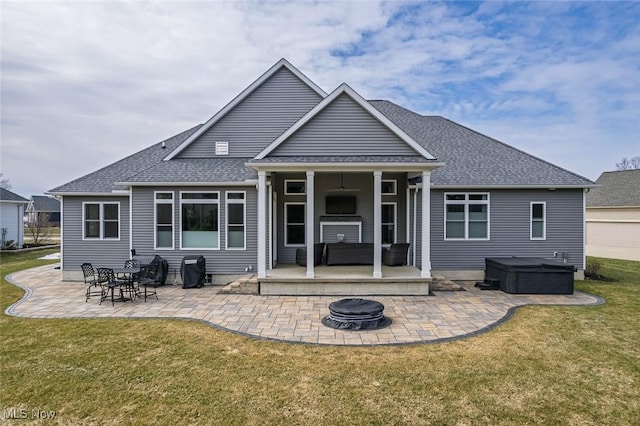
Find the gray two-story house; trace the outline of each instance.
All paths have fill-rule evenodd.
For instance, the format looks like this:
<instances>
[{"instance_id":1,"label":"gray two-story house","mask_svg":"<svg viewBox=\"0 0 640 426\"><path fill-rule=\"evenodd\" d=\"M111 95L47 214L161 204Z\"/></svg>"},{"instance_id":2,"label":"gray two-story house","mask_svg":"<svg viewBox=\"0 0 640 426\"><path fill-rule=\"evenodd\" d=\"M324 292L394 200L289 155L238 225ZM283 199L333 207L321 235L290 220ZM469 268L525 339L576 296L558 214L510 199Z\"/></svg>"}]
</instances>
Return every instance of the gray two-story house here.
<instances>
[{"instance_id":1,"label":"gray two-story house","mask_svg":"<svg viewBox=\"0 0 640 426\"><path fill-rule=\"evenodd\" d=\"M170 273L176 275L184 256L203 255L211 282L222 283L248 273L256 274L263 294L311 292L314 284L325 293L331 292L328 282L348 283L350 289L338 291L344 294L424 294L434 274L457 280L482 280L486 257L507 256L532 256L550 258L559 253L580 271L584 270L584 217L585 189L595 185L589 180L442 117L423 116L388 101L366 100L345 83L328 94L283 58L205 123L198 125L106 167L49 191L61 200L62 222L62 274L64 280L82 279L80 265L84 262L107 266L120 266L133 250L140 256L160 255L168 261ZM384 261L383 249L404 243L404 266L387 266ZM283 289L276 284L289 281L306 284L305 290ZM320 260L316 257L319 243L323 243Z\"/></svg>"}]
</instances>

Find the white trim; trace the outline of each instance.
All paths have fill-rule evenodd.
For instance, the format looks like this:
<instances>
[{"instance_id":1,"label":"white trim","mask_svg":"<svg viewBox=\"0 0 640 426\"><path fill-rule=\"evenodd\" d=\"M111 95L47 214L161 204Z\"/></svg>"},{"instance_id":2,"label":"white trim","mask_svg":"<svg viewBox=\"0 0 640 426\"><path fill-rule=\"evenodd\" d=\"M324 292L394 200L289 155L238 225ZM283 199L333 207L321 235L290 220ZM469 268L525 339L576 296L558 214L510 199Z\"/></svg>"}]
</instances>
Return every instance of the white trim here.
<instances>
[{"instance_id":1,"label":"white trim","mask_svg":"<svg viewBox=\"0 0 640 426\"><path fill-rule=\"evenodd\" d=\"M188 138L164 158L163 161L171 160L189 146L193 141L197 139L252 93L267 80L279 71L283 67L287 69L300 79L323 98L328 95L322 89L309 79L285 59L283 58L270 68L234 98Z\"/></svg>"},{"instance_id":2,"label":"white trim","mask_svg":"<svg viewBox=\"0 0 640 426\"><path fill-rule=\"evenodd\" d=\"M109 202L103 201L82 201L82 241L120 241L121 239L122 226L121 213L121 205L120 201ZM118 225L118 237L104 237L104 226L105 222L104 217L104 204L112 205L115 204L118 208L118 217L117 221ZM95 204L99 205L99 218L98 220L100 237L87 237L85 224L86 220L85 215L86 211L85 206Z\"/></svg>"},{"instance_id":3,"label":"white trim","mask_svg":"<svg viewBox=\"0 0 640 426\"><path fill-rule=\"evenodd\" d=\"M250 167L256 170L261 170L279 172L305 172L312 167L315 172L330 171L358 171L369 172L373 170L380 170L384 172L415 172L430 171L445 166L445 163L439 162L418 163L408 162L309 162L293 162L289 163L283 162L266 162L262 163L256 162L246 162L245 166Z\"/></svg>"},{"instance_id":4,"label":"white trim","mask_svg":"<svg viewBox=\"0 0 640 426\"><path fill-rule=\"evenodd\" d=\"M544 189L552 191L558 189L578 189L593 188L598 185L556 185L552 186L548 185L538 185L534 184L530 185L469 185L462 184L458 185L440 185L431 185L431 189L458 190L462 191L469 190L477 190L500 189Z\"/></svg>"},{"instance_id":5,"label":"white trim","mask_svg":"<svg viewBox=\"0 0 640 426\"><path fill-rule=\"evenodd\" d=\"M246 203L246 199L247 195L246 191L225 191L225 249L231 251L241 251L246 250L247 234L247 224ZM243 208L243 247L229 247L229 204L242 204ZM236 199L229 200L229 194L243 194L242 200ZM230 225L233 226L238 226L236 225Z\"/></svg>"},{"instance_id":6,"label":"white trim","mask_svg":"<svg viewBox=\"0 0 640 426\"><path fill-rule=\"evenodd\" d=\"M220 213L221 208L220 203L220 191L180 191L179 194L179 225L180 223L179 232L180 250L190 251L195 250L220 250L220 236L221 232ZM183 219L182 217L183 213L182 209L183 201L183 194L205 194L203 193L212 194L216 194L219 196L214 200L193 199L185 204L215 204L218 206L217 217L218 215L217 247L183 247L183 231L182 227Z\"/></svg>"},{"instance_id":7,"label":"white trim","mask_svg":"<svg viewBox=\"0 0 640 426\"><path fill-rule=\"evenodd\" d=\"M359 105L418 153L427 159L435 160L435 157L392 122L378 110L375 108L347 84L343 83L330 94L326 97L280 136L258 154L255 159L263 159L303 126L335 100L340 95L345 94L349 96Z\"/></svg>"},{"instance_id":8,"label":"white trim","mask_svg":"<svg viewBox=\"0 0 640 426\"><path fill-rule=\"evenodd\" d=\"M306 247L306 223L304 223L305 229L305 242L301 243L289 244L288 241L288 205L303 205L305 210L304 211L305 222L306 220L306 213L307 211L306 202L285 202L284 205L284 243L283 241L285 247L302 247L302 248ZM298 222L296 225L300 225Z\"/></svg>"},{"instance_id":9,"label":"white trim","mask_svg":"<svg viewBox=\"0 0 640 426\"><path fill-rule=\"evenodd\" d=\"M535 241L539 241L546 240L546 229L547 219L546 206L546 202L542 201L531 201L530 204L529 218L530 230L530 240ZM542 215L543 213L542 222L543 226L542 233L542 237L534 237L533 234L533 204L542 204Z\"/></svg>"},{"instance_id":10,"label":"white trim","mask_svg":"<svg viewBox=\"0 0 640 426\"><path fill-rule=\"evenodd\" d=\"M154 213L153 211L154 219L153 223L154 245L154 250L162 251L163 250L175 250L175 191L154 191L153 195L154 203ZM157 229L158 225L157 220L157 204L171 204L171 247L158 247L157 242ZM171 199L169 200L163 199L159 201L157 198L157 194L171 194Z\"/></svg>"},{"instance_id":11,"label":"white trim","mask_svg":"<svg viewBox=\"0 0 640 426\"><path fill-rule=\"evenodd\" d=\"M248 179L243 181L229 182L213 182L209 181L195 182L118 182L119 185L125 185L145 187L176 186L190 186L188 187L206 186L210 187L215 186L240 186L249 187L254 186L259 182L255 179ZM104 195L103 193L93 194L64 193L64 195Z\"/></svg>"},{"instance_id":12,"label":"white trim","mask_svg":"<svg viewBox=\"0 0 640 426\"><path fill-rule=\"evenodd\" d=\"M490 192L445 192L444 197L443 228L444 236L443 234L444 241L490 241ZM482 204L487 206L487 236L484 238L473 238L469 237L469 226L470 222L469 217L469 204ZM447 205L464 205L464 238L447 238ZM465 195L465 200L447 200L447 195ZM486 200L470 200L469 195L486 195Z\"/></svg>"},{"instance_id":13,"label":"white trim","mask_svg":"<svg viewBox=\"0 0 640 426\"><path fill-rule=\"evenodd\" d=\"M285 179L284 182L284 195L292 195L294 196L298 195L302 196L307 194L307 181L303 179ZM296 193L288 192L287 184L290 182L294 182L303 183L304 185L304 191L299 193Z\"/></svg>"}]
</instances>

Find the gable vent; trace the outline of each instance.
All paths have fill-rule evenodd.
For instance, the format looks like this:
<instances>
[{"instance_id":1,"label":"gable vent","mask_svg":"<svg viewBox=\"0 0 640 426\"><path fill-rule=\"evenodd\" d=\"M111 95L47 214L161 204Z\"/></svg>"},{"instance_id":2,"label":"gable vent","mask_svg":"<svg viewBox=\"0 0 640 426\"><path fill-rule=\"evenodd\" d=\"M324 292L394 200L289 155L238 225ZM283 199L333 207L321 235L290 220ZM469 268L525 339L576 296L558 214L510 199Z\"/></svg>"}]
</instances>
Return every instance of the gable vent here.
<instances>
[{"instance_id":1,"label":"gable vent","mask_svg":"<svg viewBox=\"0 0 640 426\"><path fill-rule=\"evenodd\" d=\"M216 142L215 145L215 155L228 155L229 153L229 149L228 142Z\"/></svg>"}]
</instances>

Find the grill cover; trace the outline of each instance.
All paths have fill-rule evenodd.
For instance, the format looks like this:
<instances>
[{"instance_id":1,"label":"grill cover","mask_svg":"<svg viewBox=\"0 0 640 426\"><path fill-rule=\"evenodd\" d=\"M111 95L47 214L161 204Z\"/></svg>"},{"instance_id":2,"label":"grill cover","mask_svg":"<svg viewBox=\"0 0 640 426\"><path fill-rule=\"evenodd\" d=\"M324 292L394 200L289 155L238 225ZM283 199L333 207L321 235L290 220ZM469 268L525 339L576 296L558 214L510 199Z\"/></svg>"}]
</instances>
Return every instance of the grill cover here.
<instances>
[{"instance_id":1,"label":"grill cover","mask_svg":"<svg viewBox=\"0 0 640 426\"><path fill-rule=\"evenodd\" d=\"M206 264L204 256L197 256L185 256L182 260L180 270L181 277L183 284L183 288L199 288L204 285L206 274Z\"/></svg>"}]
</instances>

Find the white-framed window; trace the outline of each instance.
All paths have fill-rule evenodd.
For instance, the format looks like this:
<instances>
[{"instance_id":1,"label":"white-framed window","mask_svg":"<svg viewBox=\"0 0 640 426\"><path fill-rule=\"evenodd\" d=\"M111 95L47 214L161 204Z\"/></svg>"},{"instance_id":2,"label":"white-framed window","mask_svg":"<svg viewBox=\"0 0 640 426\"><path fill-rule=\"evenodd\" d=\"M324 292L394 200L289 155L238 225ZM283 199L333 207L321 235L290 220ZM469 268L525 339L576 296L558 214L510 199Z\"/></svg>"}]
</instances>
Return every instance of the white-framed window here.
<instances>
[{"instance_id":1,"label":"white-framed window","mask_svg":"<svg viewBox=\"0 0 640 426\"><path fill-rule=\"evenodd\" d=\"M381 191L382 195L397 195L397 181L395 180L382 180L381 185L382 190Z\"/></svg>"},{"instance_id":2,"label":"white-framed window","mask_svg":"<svg viewBox=\"0 0 640 426\"><path fill-rule=\"evenodd\" d=\"M285 191L285 195L306 195L306 180L284 180Z\"/></svg>"},{"instance_id":3,"label":"white-framed window","mask_svg":"<svg viewBox=\"0 0 640 426\"><path fill-rule=\"evenodd\" d=\"M228 191L225 196L226 198L226 248L232 250L242 250L246 249L246 192L242 191Z\"/></svg>"},{"instance_id":4,"label":"white-framed window","mask_svg":"<svg viewBox=\"0 0 640 426\"><path fill-rule=\"evenodd\" d=\"M214 191L210 192L205 191L195 192L186 191L180 193L180 206L181 222L180 235L181 249L219 249L220 245L219 218L219 192Z\"/></svg>"},{"instance_id":5,"label":"white-framed window","mask_svg":"<svg viewBox=\"0 0 640 426\"><path fill-rule=\"evenodd\" d=\"M306 207L306 203L297 202L299 203L290 202L292 203L285 203L285 246L305 246L305 227Z\"/></svg>"},{"instance_id":6,"label":"white-framed window","mask_svg":"<svg viewBox=\"0 0 640 426\"><path fill-rule=\"evenodd\" d=\"M489 207L490 205L488 193L445 193L445 240L489 240Z\"/></svg>"},{"instance_id":7,"label":"white-framed window","mask_svg":"<svg viewBox=\"0 0 640 426\"><path fill-rule=\"evenodd\" d=\"M120 240L120 202L83 202L83 239Z\"/></svg>"},{"instance_id":8,"label":"white-framed window","mask_svg":"<svg viewBox=\"0 0 640 426\"><path fill-rule=\"evenodd\" d=\"M174 249L174 192L158 191L154 191L154 202L155 206L154 211L154 217L155 231L154 235L155 247L157 249Z\"/></svg>"},{"instance_id":9,"label":"white-framed window","mask_svg":"<svg viewBox=\"0 0 640 426\"><path fill-rule=\"evenodd\" d=\"M396 242L397 234L396 220L397 214L397 203L393 202L386 203L382 203L382 245L390 245Z\"/></svg>"},{"instance_id":10,"label":"white-framed window","mask_svg":"<svg viewBox=\"0 0 640 426\"><path fill-rule=\"evenodd\" d=\"M530 202L530 240L546 240L546 202Z\"/></svg>"}]
</instances>

